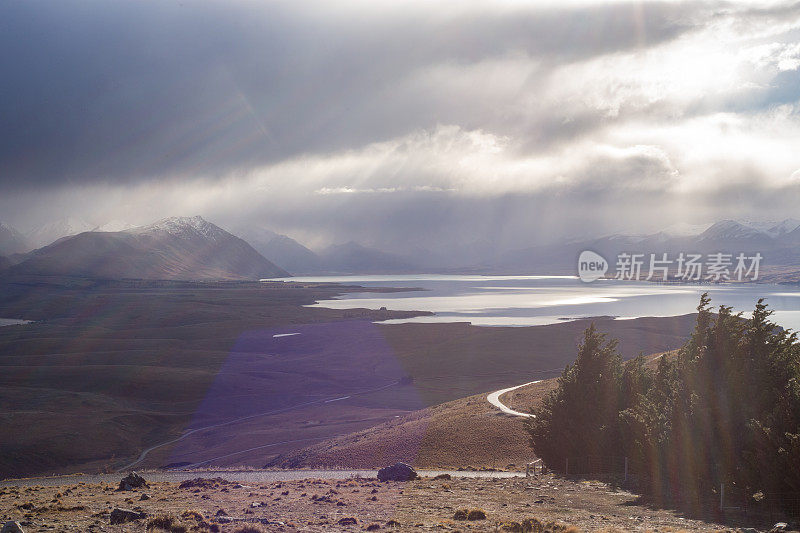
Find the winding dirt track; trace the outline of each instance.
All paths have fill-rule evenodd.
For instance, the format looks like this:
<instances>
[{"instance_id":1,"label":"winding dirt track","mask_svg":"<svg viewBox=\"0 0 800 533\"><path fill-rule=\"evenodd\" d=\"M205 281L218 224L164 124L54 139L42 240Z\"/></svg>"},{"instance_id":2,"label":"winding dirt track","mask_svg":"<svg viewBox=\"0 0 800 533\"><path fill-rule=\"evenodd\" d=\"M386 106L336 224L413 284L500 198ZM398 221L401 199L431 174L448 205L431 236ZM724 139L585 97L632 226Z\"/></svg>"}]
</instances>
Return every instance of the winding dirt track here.
<instances>
[{"instance_id":1,"label":"winding dirt track","mask_svg":"<svg viewBox=\"0 0 800 533\"><path fill-rule=\"evenodd\" d=\"M499 398L504 394L528 385L536 384L543 380L534 381L496 391L488 395L486 399L492 405L498 408L502 412L509 415L529 418L530 417L534 417L535 415L528 413L519 412L508 407L501 402Z\"/></svg>"}]
</instances>

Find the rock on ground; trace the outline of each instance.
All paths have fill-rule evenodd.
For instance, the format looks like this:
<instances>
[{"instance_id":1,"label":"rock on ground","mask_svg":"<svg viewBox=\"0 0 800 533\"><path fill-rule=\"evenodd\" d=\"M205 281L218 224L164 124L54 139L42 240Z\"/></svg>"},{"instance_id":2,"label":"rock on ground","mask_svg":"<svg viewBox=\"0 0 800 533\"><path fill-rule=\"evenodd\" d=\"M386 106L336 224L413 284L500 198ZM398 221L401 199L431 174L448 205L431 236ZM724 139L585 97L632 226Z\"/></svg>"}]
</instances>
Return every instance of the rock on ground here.
<instances>
[{"instance_id":1,"label":"rock on ground","mask_svg":"<svg viewBox=\"0 0 800 533\"><path fill-rule=\"evenodd\" d=\"M415 470L409 465L405 463L399 462L393 465L385 467L379 470L377 476L380 481L408 481L416 479L418 476Z\"/></svg>"},{"instance_id":2,"label":"rock on ground","mask_svg":"<svg viewBox=\"0 0 800 533\"><path fill-rule=\"evenodd\" d=\"M122 479L119 484L118 490L132 490L137 488L146 487L148 486L145 479L139 475L135 472L132 472Z\"/></svg>"},{"instance_id":3,"label":"rock on ground","mask_svg":"<svg viewBox=\"0 0 800 533\"><path fill-rule=\"evenodd\" d=\"M110 524L120 524L141 519L146 518L146 513L126 509L116 508L111 512L110 519Z\"/></svg>"},{"instance_id":4,"label":"rock on ground","mask_svg":"<svg viewBox=\"0 0 800 533\"><path fill-rule=\"evenodd\" d=\"M7 521L4 525L0 533L24 533L24 532L19 523L15 521Z\"/></svg>"}]
</instances>

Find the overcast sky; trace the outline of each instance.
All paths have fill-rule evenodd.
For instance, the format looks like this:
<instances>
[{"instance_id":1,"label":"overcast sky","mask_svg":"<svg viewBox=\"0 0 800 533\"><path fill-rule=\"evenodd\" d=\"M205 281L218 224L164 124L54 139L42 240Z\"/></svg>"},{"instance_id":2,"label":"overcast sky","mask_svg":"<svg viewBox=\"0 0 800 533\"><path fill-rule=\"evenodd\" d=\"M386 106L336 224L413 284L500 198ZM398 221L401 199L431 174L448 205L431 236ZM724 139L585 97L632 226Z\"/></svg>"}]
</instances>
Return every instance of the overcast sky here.
<instances>
[{"instance_id":1,"label":"overcast sky","mask_svg":"<svg viewBox=\"0 0 800 533\"><path fill-rule=\"evenodd\" d=\"M616 231L653 231L680 221L699 223L722 219L800 217L800 4L755 2L425 1L222 1L5 0L0 3L0 219L25 230L63 216L75 216L99 225L112 220L142 224L165 216L199 214L228 228L243 223L260 224L315 246L354 240L392 250L487 241L511 249L558 238Z\"/></svg>"}]
</instances>

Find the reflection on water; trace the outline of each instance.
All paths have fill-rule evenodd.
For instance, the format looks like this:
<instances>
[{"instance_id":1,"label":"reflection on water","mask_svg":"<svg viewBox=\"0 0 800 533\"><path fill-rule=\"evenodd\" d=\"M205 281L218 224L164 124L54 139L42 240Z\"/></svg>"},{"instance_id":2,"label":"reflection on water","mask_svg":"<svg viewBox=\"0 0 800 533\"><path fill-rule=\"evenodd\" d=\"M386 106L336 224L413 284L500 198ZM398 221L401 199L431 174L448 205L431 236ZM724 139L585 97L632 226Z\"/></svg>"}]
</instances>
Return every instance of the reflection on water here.
<instances>
[{"instance_id":1,"label":"reflection on water","mask_svg":"<svg viewBox=\"0 0 800 533\"><path fill-rule=\"evenodd\" d=\"M27 320L13 319L0 318L0 327L5 326L24 324L30 323L31 322Z\"/></svg>"},{"instance_id":2,"label":"reflection on water","mask_svg":"<svg viewBox=\"0 0 800 533\"><path fill-rule=\"evenodd\" d=\"M587 284L572 276L379 275L378 275L366 276L332 276L284 278L289 281L330 282L375 287L417 287L425 290L393 293L350 293L338 299L319 301L316 306L342 309L357 308L432 311L435 315L386 322L470 322L476 325L493 326L523 326L548 324L591 316L613 316L627 319L645 316L675 316L694 312L702 292L710 292L714 306L724 304L747 314L751 312L758 298L763 297L774 311L774 321L785 327L800 331L800 287L767 284L685 285L607 280L600 280Z\"/></svg>"}]
</instances>

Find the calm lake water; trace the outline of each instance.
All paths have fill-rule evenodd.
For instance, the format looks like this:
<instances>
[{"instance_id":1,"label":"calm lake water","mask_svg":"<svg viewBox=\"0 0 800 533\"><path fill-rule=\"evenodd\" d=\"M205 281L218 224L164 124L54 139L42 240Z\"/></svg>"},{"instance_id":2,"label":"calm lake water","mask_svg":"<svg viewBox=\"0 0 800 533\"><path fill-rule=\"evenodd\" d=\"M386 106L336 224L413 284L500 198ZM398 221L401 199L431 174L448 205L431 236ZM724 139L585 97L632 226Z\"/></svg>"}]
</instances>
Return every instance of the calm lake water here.
<instances>
[{"instance_id":1,"label":"calm lake water","mask_svg":"<svg viewBox=\"0 0 800 533\"><path fill-rule=\"evenodd\" d=\"M587 284L572 276L492 276L470 275L368 275L364 276L331 276L283 278L287 281L330 282L375 287L417 287L425 290L391 293L350 293L338 299L319 301L316 306L342 309L357 308L431 311L436 315L388 322L470 322L475 325L490 326L524 326L550 324L572 319L603 315L626 319L648 316L674 316L694 312L702 292L710 292L713 305L726 304L749 315L760 297L764 297L775 312L773 320L783 327L800 330L800 286L762 284L696 285L679 285L611 280L600 280Z\"/></svg>"}]
</instances>

